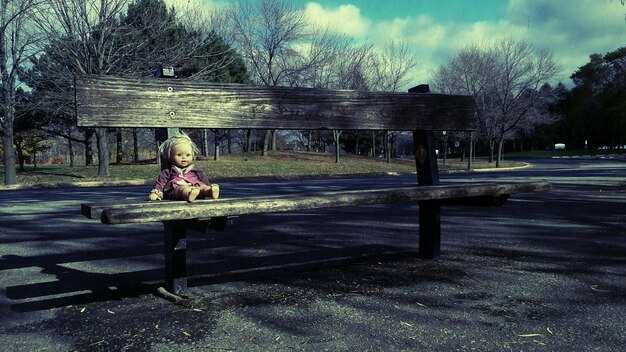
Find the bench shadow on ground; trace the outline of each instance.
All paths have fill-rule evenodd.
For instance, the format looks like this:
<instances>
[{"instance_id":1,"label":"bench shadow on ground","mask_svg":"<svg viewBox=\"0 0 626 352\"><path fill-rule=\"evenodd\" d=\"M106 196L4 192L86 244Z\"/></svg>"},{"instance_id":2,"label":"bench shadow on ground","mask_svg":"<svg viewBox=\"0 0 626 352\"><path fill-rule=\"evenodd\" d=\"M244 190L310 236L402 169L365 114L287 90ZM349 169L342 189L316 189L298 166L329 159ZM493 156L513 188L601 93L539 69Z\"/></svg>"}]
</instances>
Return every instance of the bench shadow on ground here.
<instances>
[{"instance_id":1,"label":"bench shadow on ground","mask_svg":"<svg viewBox=\"0 0 626 352\"><path fill-rule=\"evenodd\" d=\"M577 276L586 273L590 276L603 271L605 267L625 264L620 224L626 223L625 215L615 214L619 218L601 216L615 211L615 204L609 199L579 200L573 191L553 201L550 195L532 195L508 202L504 207L491 209L456 207L444 208L442 262L423 261L417 260L416 206L372 206L336 209L305 213L269 214L239 218L223 232L202 234L193 232L188 233L188 264L190 288L235 281L275 280L308 289L331 290L343 285L332 276L303 281L288 274L303 271L321 272L356 264L351 280L367 277L385 287L401 286L427 281L448 281L462 278L465 264L482 271L480 261L487 263L499 260L507 262L523 261L525 270ZM68 219L65 233L47 230L44 225L27 224L27 232L37 234L32 240L55 254L25 255L4 255L0 260L2 270L40 268L43 276L55 278L40 282L17 284L6 287L6 295L13 311L32 311L150 294L163 283L161 225L112 227L75 219L76 214L54 213L37 223L44 224L55 219ZM394 273L379 268L365 276L360 270L359 264L377 263L382 261L419 263L419 271L413 266L393 265ZM91 244L86 249L70 251L65 246L67 241L85 241ZM113 273L97 273L99 266L107 266L110 261L118 262ZM19 236L12 238L10 234L3 242L30 240ZM607 282L605 286L623 293L624 289ZM455 257L453 265L445 259ZM595 210L581 213L579 209ZM536 223L527 219L541 219Z\"/></svg>"},{"instance_id":2,"label":"bench shadow on ground","mask_svg":"<svg viewBox=\"0 0 626 352\"><path fill-rule=\"evenodd\" d=\"M5 270L37 270L43 282L17 284L6 287L6 295L13 311L33 311L152 293L162 284L164 274L163 265L162 226L158 224L112 227L76 218L75 214L62 212L40 215L37 224L28 223L20 227L21 232L30 234L12 237L10 231L2 242L33 247L45 253L30 255L7 254L0 257L0 269ZM365 260L379 260L392 257L416 256L415 247L408 248L401 242L401 238L385 241L380 240L368 241L368 232L381 232L383 236L392 236L394 219L382 224L358 219L367 218L376 206L317 213L287 214L269 214L238 219L223 232L200 233L188 231L188 269L190 276L189 287L263 277L273 277L297 271L322 269ZM63 233L44 226L54 221L64 221ZM82 243L86 243L82 249L68 250L68 243ZM310 227L310 222L321 223L321 235ZM109 264L114 270L101 270Z\"/></svg>"}]
</instances>

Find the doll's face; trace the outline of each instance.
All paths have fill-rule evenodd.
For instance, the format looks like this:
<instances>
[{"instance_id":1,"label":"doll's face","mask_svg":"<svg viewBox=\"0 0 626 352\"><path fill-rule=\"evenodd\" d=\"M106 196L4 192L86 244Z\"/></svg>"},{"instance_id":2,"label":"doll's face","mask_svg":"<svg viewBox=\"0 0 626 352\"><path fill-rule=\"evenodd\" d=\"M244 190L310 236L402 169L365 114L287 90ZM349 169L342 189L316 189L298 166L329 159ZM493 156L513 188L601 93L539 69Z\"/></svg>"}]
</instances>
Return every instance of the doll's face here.
<instances>
[{"instance_id":1,"label":"doll's face","mask_svg":"<svg viewBox=\"0 0 626 352\"><path fill-rule=\"evenodd\" d=\"M193 153L192 146L188 144L178 144L173 146L170 151L169 159L170 163L171 163L181 168L187 167L189 165L193 162Z\"/></svg>"}]
</instances>

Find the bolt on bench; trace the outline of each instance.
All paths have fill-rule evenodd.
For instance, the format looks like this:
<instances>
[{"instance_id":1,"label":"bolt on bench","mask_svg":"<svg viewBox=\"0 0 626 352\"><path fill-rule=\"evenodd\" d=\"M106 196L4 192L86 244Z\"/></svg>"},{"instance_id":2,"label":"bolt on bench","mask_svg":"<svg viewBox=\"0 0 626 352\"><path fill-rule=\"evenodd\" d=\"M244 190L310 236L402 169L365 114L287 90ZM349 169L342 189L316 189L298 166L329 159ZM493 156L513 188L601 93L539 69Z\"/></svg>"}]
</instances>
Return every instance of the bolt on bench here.
<instances>
[{"instance_id":1,"label":"bolt on bench","mask_svg":"<svg viewBox=\"0 0 626 352\"><path fill-rule=\"evenodd\" d=\"M229 218L243 215L402 202L419 202L419 254L421 258L436 259L440 252L440 211L442 205L502 205L512 193L544 191L551 189L550 183L474 183L440 184L432 132L437 130L458 131L471 131L475 105L471 97L439 94L391 93L303 88L256 86L233 84L191 82L180 80L132 79L109 76L84 75L75 78L76 110L78 127L262 129L304 130L308 129L413 131L417 177L417 186L384 189L323 192L211 200L198 200L192 203L180 201L149 201L141 199L129 202L82 204L82 214L88 218L99 219L105 224L163 222L165 247L165 289L178 295L187 291L186 251L186 231L224 230Z\"/></svg>"}]
</instances>

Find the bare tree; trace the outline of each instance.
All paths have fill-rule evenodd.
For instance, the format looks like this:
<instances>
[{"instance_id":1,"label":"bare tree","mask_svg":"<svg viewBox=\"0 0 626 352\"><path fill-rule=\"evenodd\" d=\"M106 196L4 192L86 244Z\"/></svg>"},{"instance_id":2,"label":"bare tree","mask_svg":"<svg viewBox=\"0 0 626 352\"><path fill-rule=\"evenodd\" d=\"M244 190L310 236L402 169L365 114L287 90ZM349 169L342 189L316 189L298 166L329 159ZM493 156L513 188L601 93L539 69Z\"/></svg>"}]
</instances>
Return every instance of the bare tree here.
<instances>
[{"instance_id":1,"label":"bare tree","mask_svg":"<svg viewBox=\"0 0 626 352\"><path fill-rule=\"evenodd\" d=\"M183 21L179 21L176 12L172 9L168 11L164 2L156 0L49 0L37 19L38 26L47 37L47 44L44 49L46 60L38 65L39 72L48 70L38 78L54 83L41 83L42 89L46 91L45 108L58 107L50 114L55 115L71 109L73 102L71 91L74 74L90 74L140 76L151 76L159 66L174 66L178 72L192 79L213 79L237 58L229 48L192 9L182 13ZM108 138L106 129L96 129L99 160L99 176L109 176Z\"/></svg>"},{"instance_id":2,"label":"bare tree","mask_svg":"<svg viewBox=\"0 0 626 352\"><path fill-rule=\"evenodd\" d=\"M477 111L476 120L475 124L483 139L487 141L490 145L490 162L493 161L494 142L496 138L496 132L493 114L495 107L487 92L489 82L494 79L496 62L495 57L491 52L485 50L476 44L472 44L465 47L458 51L456 55L448 61L446 65L442 66L432 78L434 89L440 92L450 94L465 94L473 97Z\"/></svg>"},{"instance_id":3,"label":"bare tree","mask_svg":"<svg viewBox=\"0 0 626 352\"><path fill-rule=\"evenodd\" d=\"M287 85L294 85L307 69L316 64L323 55L304 56L298 49L297 44L303 44L305 40L312 37L308 29L309 23L304 12L285 0L259 0L240 2L234 5L229 12L231 27L230 36L246 60L251 71L253 81L259 84L270 86ZM271 131L266 131L263 140L262 154L266 156Z\"/></svg>"},{"instance_id":4,"label":"bare tree","mask_svg":"<svg viewBox=\"0 0 626 352\"><path fill-rule=\"evenodd\" d=\"M415 59L407 43L405 42L397 43L394 41L389 41L380 52L375 53L372 58L372 90L379 91L386 91L393 92L398 91L407 85L409 78L408 73L415 67L416 63Z\"/></svg>"},{"instance_id":5,"label":"bare tree","mask_svg":"<svg viewBox=\"0 0 626 352\"><path fill-rule=\"evenodd\" d=\"M3 143L5 175L4 180L6 185L17 183L14 141L14 125L16 109L16 90L18 83L18 75L29 55L33 54L34 47L39 37L33 29L32 22L38 6L43 2L38 0L0 0L0 73L2 86L0 92L0 113L1 135Z\"/></svg>"},{"instance_id":6,"label":"bare tree","mask_svg":"<svg viewBox=\"0 0 626 352\"><path fill-rule=\"evenodd\" d=\"M440 68L433 78L437 90L447 93L466 94L473 96L477 107L477 124L481 132L490 144L492 155L496 142L498 146L497 152L496 167L500 166L503 145L506 138L512 136L515 129L522 125L536 121L539 115L532 113L540 95L540 86L559 72L560 68L549 52L535 50L528 42L506 39L484 48L473 45L461 50L445 65Z\"/></svg>"},{"instance_id":7,"label":"bare tree","mask_svg":"<svg viewBox=\"0 0 626 352\"><path fill-rule=\"evenodd\" d=\"M72 103L71 97L68 93L71 88L74 74L119 74L122 67L127 66L127 57L133 57L138 44L131 40L132 34L125 27L120 25L120 20L127 5L128 0L48 0L46 9L40 12L38 24L47 37L48 42L47 51L55 65L57 81L60 86L59 91L68 94L58 100L58 106L64 106L69 110ZM109 153L107 128L96 128L95 132L98 144L99 176L103 177L109 175Z\"/></svg>"},{"instance_id":8,"label":"bare tree","mask_svg":"<svg viewBox=\"0 0 626 352\"><path fill-rule=\"evenodd\" d=\"M380 52L375 52L371 60L372 90L379 91L390 91L395 92L406 86L410 77L408 77L409 72L415 67L416 63L415 59L406 42L397 43L394 41L389 41ZM386 143L384 143L385 153L387 163L391 163L393 156L393 145L401 132L395 131L385 131L384 135Z\"/></svg>"},{"instance_id":9,"label":"bare tree","mask_svg":"<svg viewBox=\"0 0 626 352\"><path fill-rule=\"evenodd\" d=\"M291 58L298 54L294 44L303 40L308 34L306 30L308 23L304 12L298 9L285 0L261 0L255 1L239 2L230 9L231 29L231 36L248 62L253 74L253 80L260 84L270 86L282 85L286 83L289 76L303 68L292 65L298 61Z\"/></svg>"}]
</instances>

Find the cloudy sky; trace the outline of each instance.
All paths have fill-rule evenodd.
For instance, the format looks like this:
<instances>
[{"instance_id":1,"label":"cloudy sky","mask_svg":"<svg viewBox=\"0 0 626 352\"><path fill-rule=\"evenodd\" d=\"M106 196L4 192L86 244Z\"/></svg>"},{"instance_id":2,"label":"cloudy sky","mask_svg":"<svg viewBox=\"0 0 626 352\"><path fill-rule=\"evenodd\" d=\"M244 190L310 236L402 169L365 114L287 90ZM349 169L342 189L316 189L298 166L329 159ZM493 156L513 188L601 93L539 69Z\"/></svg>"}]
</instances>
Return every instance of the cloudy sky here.
<instances>
[{"instance_id":1,"label":"cloudy sky","mask_svg":"<svg viewBox=\"0 0 626 352\"><path fill-rule=\"evenodd\" d=\"M416 83L427 83L432 72L459 49L468 44L487 43L502 38L528 39L536 48L550 50L564 69L556 80L571 85L569 77L579 67L587 62L590 54L597 53L603 54L626 45L626 8L617 0L319 0L315 1L293 0L292 2L309 13L312 18L328 26L331 30L349 35L357 42L366 41L381 46L389 39L410 43L418 64L410 79ZM185 3L196 1L208 7L229 3L236 0L168 0Z\"/></svg>"}]
</instances>

